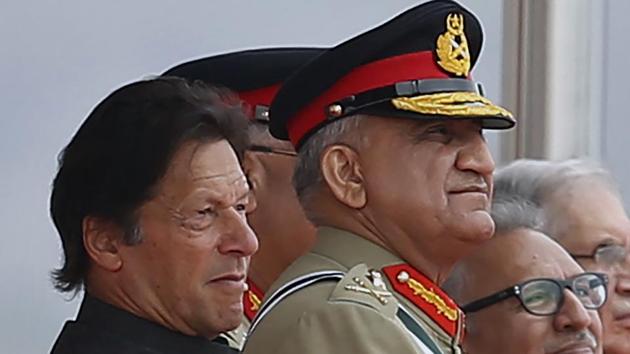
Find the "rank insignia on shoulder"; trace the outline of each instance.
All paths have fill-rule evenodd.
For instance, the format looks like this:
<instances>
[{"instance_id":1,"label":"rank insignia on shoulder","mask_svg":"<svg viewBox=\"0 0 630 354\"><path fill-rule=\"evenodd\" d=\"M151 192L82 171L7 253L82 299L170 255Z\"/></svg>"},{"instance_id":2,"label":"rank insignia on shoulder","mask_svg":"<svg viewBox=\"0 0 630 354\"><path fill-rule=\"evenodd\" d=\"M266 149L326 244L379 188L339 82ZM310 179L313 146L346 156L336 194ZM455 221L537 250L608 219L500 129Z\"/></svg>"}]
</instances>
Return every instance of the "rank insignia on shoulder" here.
<instances>
[{"instance_id":1,"label":"rank insignia on shoulder","mask_svg":"<svg viewBox=\"0 0 630 354\"><path fill-rule=\"evenodd\" d=\"M412 267L406 264L400 264L382 268L390 281L394 290L410 301L419 308L452 337L457 333L459 325L459 320L463 320L461 311L453 300L433 282Z\"/></svg>"},{"instance_id":2,"label":"rank insignia on shoulder","mask_svg":"<svg viewBox=\"0 0 630 354\"><path fill-rule=\"evenodd\" d=\"M369 284L365 281L358 277L353 277L352 280L355 284L348 284L344 286L345 290L369 294L376 298L381 304L386 305L388 302L387 297L391 297L392 295L386 288L384 283L382 279L382 275L377 271L373 270L369 272L368 278L371 278L373 284Z\"/></svg>"},{"instance_id":3,"label":"rank insignia on shoulder","mask_svg":"<svg viewBox=\"0 0 630 354\"><path fill-rule=\"evenodd\" d=\"M342 280L338 283L337 287L331 296L331 300L347 300L364 304L373 307L386 310L391 316L395 316L398 303L393 297L393 295L387 288L382 275L379 271L371 270L364 264L360 264L349 270Z\"/></svg>"}]
</instances>

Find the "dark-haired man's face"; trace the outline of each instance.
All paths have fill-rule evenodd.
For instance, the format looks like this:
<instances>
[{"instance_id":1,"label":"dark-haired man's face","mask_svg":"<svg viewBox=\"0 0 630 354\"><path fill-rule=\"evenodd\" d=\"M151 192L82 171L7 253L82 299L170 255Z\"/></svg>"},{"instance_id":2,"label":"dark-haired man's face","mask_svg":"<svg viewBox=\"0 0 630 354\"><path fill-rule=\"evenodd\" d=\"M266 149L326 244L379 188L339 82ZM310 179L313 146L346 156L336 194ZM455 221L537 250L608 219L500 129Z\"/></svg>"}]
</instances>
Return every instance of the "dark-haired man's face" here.
<instances>
[{"instance_id":1,"label":"dark-haired man's face","mask_svg":"<svg viewBox=\"0 0 630 354\"><path fill-rule=\"evenodd\" d=\"M619 354L630 353L630 254L630 221L624 209L622 201L608 187L597 181L587 178L575 180L548 196L544 204L545 210L550 216L551 233L571 254L579 256L592 255L599 249L614 245L626 250L626 258L612 257L605 254L597 259L584 257L577 257L578 262L587 270L607 273L609 277L608 300L600 312L604 328L604 349L607 354Z\"/></svg>"},{"instance_id":2,"label":"dark-haired man's face","mask_svg":"<svg viewBox=\"0 0 630 354\"><path fill-rule=\"evenodd\" d=\"M121 272L125 272L125 290L134 303L133 308L143 316L185 334L211 337L238 326L242 315L242 295L245 289L245 278L250 256L255 252L258 246L255 235L246 222L246 214L251 204L247 182L234 152L225 140L208 143L185 143L174 155L166 173L155 189L155 197L141 207L138 212L139 224L143 239L140 244L123 248L122 253L123 264Z\"/></svg>"},{"instance_id":3,"label":"dark-haired man's face","mask_svg":"<svg viewBox=\"0 0 630 354\"><path fill-rule=\"evenodd\" d=\"M372 117L367 117L368 121L361 126L366 132L360 153L367 187L368 204L373 208L375 216L382 220L387 220L392 231L384 233L395 235L400 229L407 239L392 240L394 244L400 246L399 253L409 262L418 256L416 250L423 249L437 257L443 258L457 254L460 245L475 245L493 236L494 224L489 213L493 171L495 166L478 121L460 120L426 122L415 120Z\"/></svg>"}]
</instances>

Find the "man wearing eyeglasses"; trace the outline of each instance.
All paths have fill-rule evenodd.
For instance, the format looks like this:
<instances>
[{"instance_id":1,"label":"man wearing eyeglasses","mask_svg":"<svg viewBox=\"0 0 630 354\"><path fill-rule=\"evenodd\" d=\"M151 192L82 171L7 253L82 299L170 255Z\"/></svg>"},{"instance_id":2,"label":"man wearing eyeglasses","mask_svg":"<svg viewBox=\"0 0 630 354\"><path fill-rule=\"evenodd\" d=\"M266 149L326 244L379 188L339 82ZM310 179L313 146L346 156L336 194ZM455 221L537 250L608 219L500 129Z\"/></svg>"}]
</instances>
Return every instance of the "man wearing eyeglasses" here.
<instances>
[{"instance_id":1,"label":"man wearing eyeglasses","mask_svg":"<svg viewBox=\"0 0 630 354\"><path fill-rule=\"evenodd\" d=\"M609 354L630 354L630 259L628 252L630 245L630 223L613 179L607 171L584 161L572 160L561 162L553 162L529 160L520 160L500 170L495 177L496 194L518 194L544 210L543 230L562 245L585 270L606 273L610 278L608 300L600 311L604 329L604 353Z\"/></svg>"},{"instance_id":2,"label":"man wearing eyeglasses","mask_svg":"<svg viewBox=\"0 0 630 354\"><path fill-rule=\"evenodd\" d=\"M518 198L500 199L495 198L492 213L497 229L495 237L457 265L454 271L445 284L445 289L461 306L466 315L467 329L463 347L468 354L502 353L602 353L601 338L602 334L601 323L596 311L606 302L607 290L607 278L605 274L593 272L584 272L561 246L535 229L539 224L539 210L527 201Z\"/></svg>"},{"instance_id":3,"label":"man wearing eyeglasses","mask_svg":"<svg viewBox=\"0 0 630 354\"><path fill-rule=\"evenodd\" d=\"M306 218L297 200L291 181L296 159L295 151L289 142L276 139L270 135L268 126L269 122L268 108L280 85L291 73L324 50L320 48L270 48L233 52L204 58L180 64L168 70L164 75L183 77L190 80L200 80L210 85L219 85L235 91L243 102L250 121L248 135L251 142L244 155L243 168L258 206L248 214L248 221L259 239L259 250L251 259L247 281L249 288L243 297L244 313L242 324L238 329L226 334L231 346L240 349L250 322L256 314L266 291L287 266L311 247L315 237L315 229Z\"/></svg>"}]
</instances>

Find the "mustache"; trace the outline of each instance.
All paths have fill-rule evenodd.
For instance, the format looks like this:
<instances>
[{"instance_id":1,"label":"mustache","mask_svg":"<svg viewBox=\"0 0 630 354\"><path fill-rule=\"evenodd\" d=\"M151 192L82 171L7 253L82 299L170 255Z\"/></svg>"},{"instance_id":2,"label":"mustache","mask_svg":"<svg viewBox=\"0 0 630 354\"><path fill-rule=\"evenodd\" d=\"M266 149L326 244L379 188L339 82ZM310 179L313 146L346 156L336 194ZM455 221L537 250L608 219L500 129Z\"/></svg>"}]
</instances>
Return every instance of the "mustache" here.
<instances>
[{"instance_id":1,"label":"mustache","mask_svg":"<svg viewBox=\"0 0 630 354\"><path fill-rule=\"evenodd\" d=\"M486 193L490 194L491 190L491 186L489 182L485 180L482 176L472 173L460 174L457 178L452 178L446 190L453 192L464 191L477 191Z\"/></svg>"},{"instance_id":2,"label":"mustache","mask_svg":"<svg viewBox=\"0 0 630 354\"><path fill-rule=\"evenodd\" d=\"M598 341L595 335L589 330L580 330L582 331L568 333L558 338L553 342L545 346L545 352L550 352L554 353L566 349L576 347L588 347L594 350L598 347Z\"/></svg>"},{"instance_id":3,"label":"mustache","mask_svg":"<svg viewBox=\"0 0 630 354\"><path fill-rule=\"evenodd\" d=\"M244 257L240 257L236 259L225 260L217 265L212 271L212 278L213 278L227 274L242 274L247 276L248 267L249 263L249 259Z\"/></svg>"}]
</instances>

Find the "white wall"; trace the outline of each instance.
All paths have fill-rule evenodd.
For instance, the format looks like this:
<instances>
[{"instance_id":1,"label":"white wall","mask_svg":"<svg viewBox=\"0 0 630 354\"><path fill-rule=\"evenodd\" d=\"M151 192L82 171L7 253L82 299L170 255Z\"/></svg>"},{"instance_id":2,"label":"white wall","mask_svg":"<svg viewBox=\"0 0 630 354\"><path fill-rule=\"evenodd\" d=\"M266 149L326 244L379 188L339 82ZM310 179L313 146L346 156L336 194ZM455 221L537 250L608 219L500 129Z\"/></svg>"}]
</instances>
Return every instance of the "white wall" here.
<instances>
[{"instance_id":1,"label":"white wall","mask_svg":"<svg viewBox=\"0 0 630 354\"><path fill-rule=\"evenodd\" d=\"M601 152L604 162L611 170L619 182L625 201L626 207L630 207L630 157L629 153L630 115L629 103L630 93L630 70L628 70L628 59L630 55L630 49L627 45L627 34L630 30L630 23L626 20L630 10L630 2L625 0L607 0L605 12L604 48L603 119L601 125Z\"/></svg>"},{"instance_id":2,"label":"white wall","mask_svg":"<svg viewBox=\"0 0 630 354\"><path fill-rule=\"evenodd\" d=\"M331 45L383 21L417 2L408 0L369 1L365 0L273 1L154 1L148 0L126 1L31 0L5 1L0 2L0 151L0 224L3 228L0 238L0 268L2 283L0 294L0 353L43 353L48 351L64 320L75 315L78 301L66 302L63 296L54 292L49 280L49 271L60 263L60 242L48 214L49 187L56 168L56 156L94 106L113 89L149 74L157 74L176 63L217 52L257 46L282 45ZM501 0L466 0L462 1L479 14L485 24L487 45L475 76L484 82L490 98L499 98ZM495 146L495 136L489 138Z\"/></svg>"}]
</instances>

